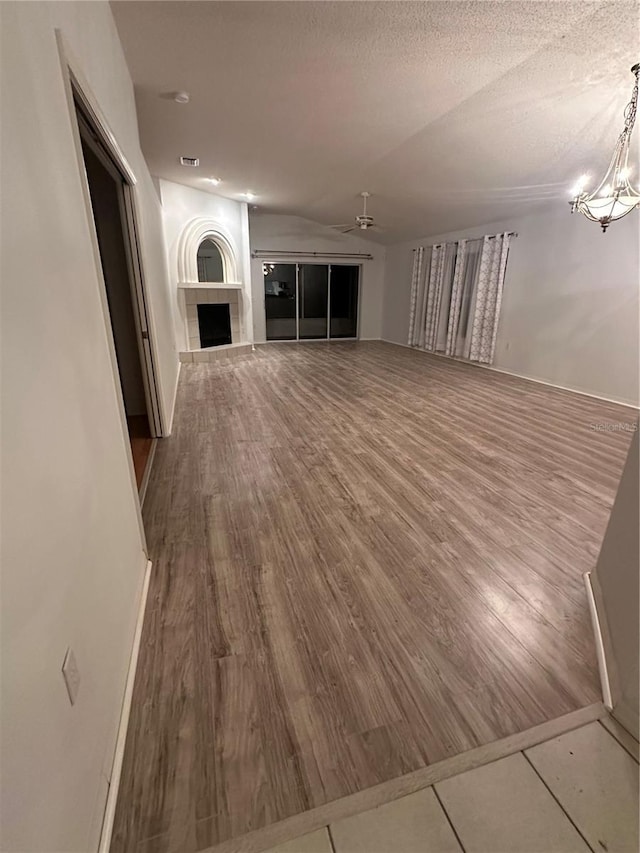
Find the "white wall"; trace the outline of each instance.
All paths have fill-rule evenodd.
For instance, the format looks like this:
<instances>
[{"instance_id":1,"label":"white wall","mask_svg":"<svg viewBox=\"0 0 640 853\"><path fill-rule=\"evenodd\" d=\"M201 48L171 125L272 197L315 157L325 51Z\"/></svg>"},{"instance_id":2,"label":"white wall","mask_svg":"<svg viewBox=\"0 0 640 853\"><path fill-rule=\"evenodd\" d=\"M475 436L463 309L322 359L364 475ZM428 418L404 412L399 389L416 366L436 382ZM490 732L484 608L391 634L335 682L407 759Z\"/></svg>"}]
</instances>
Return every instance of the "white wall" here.
<instances>
[{"instance_id":1,"label":"white wall","mask_svg":"<svg viewBox=\"0 0 640 853\"><path fill-rule=\"evenodd\" d=\"M107 3L33 3L2 3L2 348L2 730L1 849L8 851L92 851L97 845L146 561L129 456L101 298L99 272L91 241L90 223L54 29L60 28L139 182L136 193L141 220L141 239L154 327L159 335L159 373L164 414L170 415L178 368L170 316L159 202L139 148L133 90L109 7ZM67 646L74 648L82 678L77 703L70 706L60 670Z\"/></svg>"},{"instance_id":2,"label":"white wall","mask_svg":"<svg viewBox=\"0 0 640 853\"><path fill-rule=\"evenodd\" d=\"M626 728L639 738L639 601L640 587L639 582L640 562L638 524L640 514L638 473L640 468L639 437L636 430L629 452L592 580L604 633L608 668L610 672L614 702L614 714Z\"/></svg>"},{"instance_id":3,"label":"white wall","mask_svg":"<svg viewBox=\"0 0 640 853\"><path fill-rule=\"evenodd\" d=\"M243 300L244 338L250 340L251 326L250 252L247 230L247 204L222 197L213 193L196 189L162 179L157 179L161 195L164 230L171 286L171 301L175 334L180 351L188 350L188 342L184 296L178 289L178 244L185 227L195 218L211 219L219 225L234 247L238 263L238 272L245 287L242 292Z\"/></svg>"},{"instance_id":4,"label":"white wall","mask_svg":"<svg viewBox=\"0 0 640 853\"><path fill-rule=\"evenodd\" d=\"M359 335L360 339L380 339L382 329L382 306L384 282L385 248L375 243L330 229L318 223L301 217L259 213L249 215L251 250L272 250L279 251L371 253L375 259L362 261L362 271L360 284ZM263 260L252 260L253 314L255 342L266 341L264 289L262 266Z\"/></svg>"},{"instance_id":5,"label":"white wall","mask_svg":"<svg viewBox=\"0 0 640 853\"><path fill-rule=\"evenodd\" d=\"M637 405L638 401L639 217L635 212L615 223L603 234L598 225L577 214L570 215L568 203L558 202L543 212L486 225L465 231L413 240L387 249L383 338L403 344L407 343L412 251L415 246L509 230L517 231L519 236L512 241L507 270L494 367L561 386Z\"/></svg>"}]
</instances>

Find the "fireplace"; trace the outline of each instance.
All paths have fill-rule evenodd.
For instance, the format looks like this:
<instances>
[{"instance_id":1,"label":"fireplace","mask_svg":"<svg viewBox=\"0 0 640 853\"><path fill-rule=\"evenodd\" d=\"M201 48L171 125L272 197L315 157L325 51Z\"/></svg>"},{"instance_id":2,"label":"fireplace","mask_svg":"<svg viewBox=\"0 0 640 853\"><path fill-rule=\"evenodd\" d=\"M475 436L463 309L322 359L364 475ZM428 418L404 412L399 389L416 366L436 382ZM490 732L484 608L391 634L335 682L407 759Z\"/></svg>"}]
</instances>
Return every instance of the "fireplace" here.
<instances>
[{"instance_id":1,"label":"fireplace","mask_svg":"<svg viewBox=\"0 0 640 853\"><path fill-rule=\"evenodd\" d=\"M226 287L190 287L184 288L186 318L186 329L188 340L188 351L197 352L204 350L216 355L230 346L239 346L245 342L240 310L241 306L239 289Z\"/></svg>"},{"instance_id":2,"label":"fireplace","mask_svg":"<svg viewBox=\"0 0 640 853\"><path fill-rule=\"evenodd\" d=\"M206 348L232 344L232 335L230 309L230 304L214 304L202 303L197 305L197 314L201 348Z\"/></svg>"}]
</instances>

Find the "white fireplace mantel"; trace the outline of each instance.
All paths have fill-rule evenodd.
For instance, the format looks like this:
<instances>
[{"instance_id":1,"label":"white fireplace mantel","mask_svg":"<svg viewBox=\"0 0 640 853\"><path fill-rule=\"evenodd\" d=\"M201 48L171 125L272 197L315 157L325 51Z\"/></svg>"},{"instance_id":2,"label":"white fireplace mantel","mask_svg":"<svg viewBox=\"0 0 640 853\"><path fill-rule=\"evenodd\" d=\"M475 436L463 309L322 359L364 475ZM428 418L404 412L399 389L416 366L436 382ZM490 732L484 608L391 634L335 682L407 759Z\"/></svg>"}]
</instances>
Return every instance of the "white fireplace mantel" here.
<instances>
[{"instance_id":1,"label":"white fireplace mantel","mask_svg":"<svg viewBox=\"0 0 640 853\"><path fill-rule=\"evenodd\" d=\"M189 281L178 282L178 288L186 290L193 289L197 289L201 290L205 289L210 290L243 290L243 282L211 282Z\"/></svg>"}]
</instances>

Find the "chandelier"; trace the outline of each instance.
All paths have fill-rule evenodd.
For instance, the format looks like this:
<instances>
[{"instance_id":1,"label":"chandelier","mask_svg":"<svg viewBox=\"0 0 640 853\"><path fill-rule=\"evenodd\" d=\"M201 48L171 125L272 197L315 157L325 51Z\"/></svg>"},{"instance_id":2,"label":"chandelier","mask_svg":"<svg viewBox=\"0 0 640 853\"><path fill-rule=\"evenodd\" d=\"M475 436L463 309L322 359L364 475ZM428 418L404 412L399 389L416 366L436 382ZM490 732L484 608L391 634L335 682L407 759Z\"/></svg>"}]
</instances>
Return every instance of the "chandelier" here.
<instances>
[{"instance_id":1,"label":"chandelier","mask_svg":"<svg viewBox=\"0 0 640 853\"><path fill-rule=\"evenodd\" d=\"M591 192L586 191L588 176L584 175L580 178L573 191L573 198L570 202L572 213L578 211L582 213L590 220L599 222L604 233L612 221L618 220L640 205L640 191L633 187L630 182L631 168L628 163L629 157L630 140L636 116L638 96L638 83L640 72L640 64L636 64L630 69L635 78L631 100L624 111L624 128L617 141L607 172L595 190Z\"/></svg>"}]
</instances>

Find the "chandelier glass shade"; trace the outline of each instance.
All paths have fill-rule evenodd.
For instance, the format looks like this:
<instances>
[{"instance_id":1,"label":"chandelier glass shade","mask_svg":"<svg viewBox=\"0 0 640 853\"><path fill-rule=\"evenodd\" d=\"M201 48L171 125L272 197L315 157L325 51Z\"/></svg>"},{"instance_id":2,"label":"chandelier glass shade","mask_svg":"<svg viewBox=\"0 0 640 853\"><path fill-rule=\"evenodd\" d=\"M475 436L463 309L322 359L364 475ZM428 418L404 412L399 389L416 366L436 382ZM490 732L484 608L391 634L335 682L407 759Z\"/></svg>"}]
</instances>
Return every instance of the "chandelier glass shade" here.
<instances>
[{"instance_id":1,"label":"chandelier glass shade","mask_svg":"<svg viewBox=\"0 0 640 853\"><path fill-rule=\"evenodd\" d=\"M631 100L625 109L624 116L625 121L624 128L618 139L607 171L597 187L591 192L586 191L588 176L582 176L573 190L574 196L570 203L572 212L581 212L590 220L599 222L604 233L612 221L618 220L640 205L640 191L631 185L630 180L632 168L629 162L631 135L636 118L640 69L640 64L636 64L630 69L635 78Z\"/></svg>"}]
</instances>

